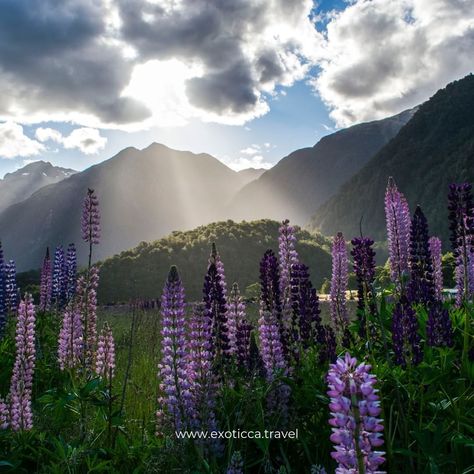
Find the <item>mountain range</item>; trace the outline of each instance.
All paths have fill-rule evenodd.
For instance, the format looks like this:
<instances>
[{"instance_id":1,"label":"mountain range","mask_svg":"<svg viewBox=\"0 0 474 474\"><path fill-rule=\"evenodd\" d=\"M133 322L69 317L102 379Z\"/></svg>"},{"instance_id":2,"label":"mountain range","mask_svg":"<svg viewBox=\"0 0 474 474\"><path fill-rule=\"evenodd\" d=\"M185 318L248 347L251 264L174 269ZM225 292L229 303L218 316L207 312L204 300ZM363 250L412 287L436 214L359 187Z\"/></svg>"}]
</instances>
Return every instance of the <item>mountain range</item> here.
<instances>
[{"instance_id":1,"label":"mountain range","mask_svg":"<svg viewBox=\"0 0 474 474\"><path fill-rule=\"evenodd\" d=\"M359 125L338 131L321 139L315 146L291 153L270 170L245 170L237 173L209 154L174 150L156 143L142 150L127 148L108 160L75 174L72 170L62 170L70 177L37 189L34 183L23 195L12 193L14 203L0 213L0 236L8 257L16 258L18 269L38 268L46 248L75 241L78 246L80 263L86 260L86 245L80 245L80 216L83 198L88 188L94 188L99 196L102 216L102 238L94 257L101 260L137 245L143 241L154 241L175 231L181 231L217 221L251 219L263 217L279 220L286 218L297 224L307 224L309 228L330 236L341 229L348 238L358 234L361 220L363 233L385 241L383 197L388 176L393 176L412 207L420 202L428 216L432 232L446 239L446 189L450 181L474 181L474 76L470 75L449 85L420 106L389 118ZM23 168L0 182L0 189L6 183L29 178L33 173Z\"/></svg>"},{"instance_id":2,"label":"mountain range","mask_svg":"<svg viewBox=\"0 0 474 474\"><path fill-rule=\"evenodd\" d=\"M7 173L0 181L0 212L15 203L25 200L39 189L50 184L57 183L76 173L75 170L53 166L50 162L36 161L26 165L22 168L11 173Z\"/></svg>"}]
</instances>

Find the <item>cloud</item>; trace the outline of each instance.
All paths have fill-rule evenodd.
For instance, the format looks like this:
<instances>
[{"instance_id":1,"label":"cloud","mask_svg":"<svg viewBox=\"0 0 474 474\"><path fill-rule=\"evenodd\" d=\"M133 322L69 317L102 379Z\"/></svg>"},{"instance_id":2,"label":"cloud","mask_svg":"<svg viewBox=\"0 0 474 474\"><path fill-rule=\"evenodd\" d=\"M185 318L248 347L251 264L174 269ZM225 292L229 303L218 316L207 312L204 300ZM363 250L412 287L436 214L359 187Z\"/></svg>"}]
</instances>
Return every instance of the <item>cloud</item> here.
<instances>
[{"instance_id":1,"label":"cloud","mask_svg":"<svg viewBox=\"0 0 474 474\"><path fill-rule=\"evenodd\" d=\"M95 154L104 148L107 142L107 138L100 135L99 130L90 128L80 128L73 130L69 135L64 136L57 130L50 128L38 128L35 133L36 138L41 142L53 141L62 145L67 149L78 149L86 155Z\"/></svg>"},{"instance_id":2,"label":"cloud","mask_svg":"<svg viewBox=\"0 0 474 474\"><path fill-rule=\"evenodd\" d=\"M474 48L474 11L472 0L355 0L344 11L331 13L327 27L327 35L323 53L319 61L320 72L312 81L313 86L331 110L331 116L339 126L345 126L358 122L384 117L414 106L422 102L448 83L473 71L472 52Z\"/></svg>"},{"instance_id":3,"label":"cloud","mask_svg":"<svg viewBox=\"0 0 474 474\"><path fill-rule=\"evenodd\" d=\"M226 156L223 160L229 167L236 171L240 171L248 168L267 169L271 168L274 164L270 162L266 161L262 155L256 155L249 157L240 157L236 159L231 159Z\"/></svg>"},{"instance_id":4,"label":"cloud","mask_svg":"<svg viewBox=\"0 0 474 474\"><path fill-rule=\"evenodd\" d=\"M239 125L268 112L271 97L276 87L290 86L305 75L322 38L315 29L310 15L313 5L311 0L237 0L230 2L147 0L65 0L59 3L55 0L42 0L32 10L29 0L6 0L0 3L0 119L26 123L37 123L45 121L68 121L90 127L132 130L155 125L172 126L194 119ZM157 101L162 96L172 97L177 100ZM166 70L172 60L176 69ZM148 74L148 81L143 80L145 70ZM182 75L175 74L181 65Z\"/></svg>"},{"instance_id":5,"label":"cloud","mask_svg":"<svg viewBox=\"0 0 474 474\"><path fill-rule=\"evenodd\" d=\"M33 140L24 134L22 126L13 122L6 122L1 124L0 125L0 158L11 159L17 157L24 157L37 155L46 149L43 144L35 140Z\"/></svg>"},{"instance_id":6,"label":"cloud","mask_svg":"<svg viewBox=\"0 0 474 474\"><path fill-rule=\"evenodd\" d=\"M241 150L240 151L241 154L248 155L255 155L259 153L260 153L260 146L256 144L254 144Z\"/></svg>"}]
</instances>

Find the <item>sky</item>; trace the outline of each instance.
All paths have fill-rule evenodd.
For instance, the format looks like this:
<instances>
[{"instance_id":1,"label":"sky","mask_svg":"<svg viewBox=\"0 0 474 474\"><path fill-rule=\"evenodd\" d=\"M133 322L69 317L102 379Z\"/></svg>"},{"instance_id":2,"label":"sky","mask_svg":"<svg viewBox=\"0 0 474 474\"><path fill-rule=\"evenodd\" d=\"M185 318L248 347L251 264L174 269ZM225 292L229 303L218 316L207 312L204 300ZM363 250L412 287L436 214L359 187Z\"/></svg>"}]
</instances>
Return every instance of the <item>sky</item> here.
<instances>
[{"instance_id":1,"label":"sky","mask_svg":"<svg viewBox=\"0 0 474 474\"><path fill-rule=\"evenodd\" d=\"M1 0L0 5L0 176L41 158L56 165L81 170L109 158L127 146L143 148L156 141L177 149L210 153L237 171L248 167L269 168L293 150L315 144L322 136L344 127L393 115L423 102L448 83L472 72L474 41L474 0L212 0Z\"/></svg>"}]
</instances>

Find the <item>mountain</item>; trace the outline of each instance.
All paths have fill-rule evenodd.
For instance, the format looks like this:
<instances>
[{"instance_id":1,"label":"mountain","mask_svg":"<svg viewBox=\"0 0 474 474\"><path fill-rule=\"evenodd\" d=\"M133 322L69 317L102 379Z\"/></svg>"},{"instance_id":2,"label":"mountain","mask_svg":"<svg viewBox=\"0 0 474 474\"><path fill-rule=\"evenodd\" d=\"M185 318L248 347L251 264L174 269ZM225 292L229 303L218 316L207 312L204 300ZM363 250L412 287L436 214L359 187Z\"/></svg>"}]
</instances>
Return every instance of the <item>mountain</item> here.
<instances>
[{"instance_id":1,"label":"mountain","mask_svg":"<svg viewBox=\"0 0 474 474\"><path fill-rule=\"evenodd\" d=\"M0 238L7 253L15 259L20 270L39 267L46 246L67 245L70 241L77 244L80 263L86 260L86 244L80 245L80 217L83 199L88 187L95 189L100 200L102 237L95 254L96 258L102 259L136 245L141 241L154 240L175 230L193 228L199 225L215 221L222 215L222 208L242 186L241 176L210 155L173 150L161 144L153 144L142 150L128 148L106 161L73 175L68 179L40 189L27 199L10 207L0 214Z\"/></svg>"},{"instance_id":2,"label":"mountain","mask_svg":"<svg viewBox=\"0 0 474 474\"><path fill-rule=\"evenodd\" d=\"M174 232L166 238L150 243L143 242L139 246L108 259L102 264L99 291L98 295L101 302L126 302L133 298L157 298L160 294L170 266L174 264L178 266L186 291L187 301L194 301L202 298L202 285L208 262L212 242L215 242L224 264L228 286L237 281L243 292L248 285L258 282L260 260L268 247L278 252L278 222L269 220L237 223L229 220L204 226L185 232ZM316 288L320 288L324 277L329 276L331 269L331 260L329 252L329 241L320 235L307 232L298 228L296 234L298 241L296 247L302 261L309 266L313 283Z\"/></svg>"},{"instance_id":3,"label":"mountain","mask_svg":"<svg viewBox=\"0 0 474 474\"><path fill-rule=\"evenodd\" d=\"M385 239L384 198L388 177L393 176L399 188L407 198L412 210L417 204L421 205L428 219L431 233L442 237L446 244L448 239L447 206L448 185L452 182L474 181L474 88L473 74L453 83L438 92L418 109L414 116L400 131L397 136L376 154L369 163L342 187L339 193L322 206L311 219L310 227L321 231L327 236L341 230L348 237L359 234L359 223L362 217L363 233L378 239Z\"/></svg>"},{"instance_id":4,"label":"mountain","mask_svg":"<svg viewBox=\"0 0 474 474\"><path fill-rule=\"evenodd\" d=\"M363 167L371 157L396 135L403 125L407 123L414 114L412 109L392 117L368 123L359 124L324 137L313 147L300 149L285 157L258 179L248 184L236 195L228 209L228 216L237 219L273 218L279 220L286 218L300 224L306 223L315 210L329 198L337 193L341 185Z\"/></svg>"},{"instance_id":5,"label":"mountain","mask_svg":"<svg viewBox=\"0 0 474 474\"><path fill-rule=\"evenodd\" d=\"M54 166L51 163L42 161L35 161L11 173L7 173L0 181L0 212L15 203L22 201L30 196L39 189L47 185L59 182L73 175L77 171L73 170Z\"/></svg>"},{"instance_id":6,"label":"mountain","mask_svg":"<svg viewBox=\"0 0 474 474\"><path fill-rule=\"evenodd\" d=\"M249 183L254 180L258 179L266 170L261 168L249 168L238 171L238 174L241 179L242 186L243 186Z\"/></svg>"}]
</instances>

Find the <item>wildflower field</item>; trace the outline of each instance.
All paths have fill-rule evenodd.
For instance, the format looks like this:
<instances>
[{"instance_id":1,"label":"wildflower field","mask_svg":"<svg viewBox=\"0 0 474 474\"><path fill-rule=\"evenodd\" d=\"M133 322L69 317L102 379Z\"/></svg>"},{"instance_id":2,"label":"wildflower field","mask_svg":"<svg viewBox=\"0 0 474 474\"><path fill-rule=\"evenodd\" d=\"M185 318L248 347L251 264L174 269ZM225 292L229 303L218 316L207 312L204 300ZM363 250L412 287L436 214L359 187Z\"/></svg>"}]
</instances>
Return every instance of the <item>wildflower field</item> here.
<instances>
[{"instance_id":1,"label":"wildflower field","mask_svg":"<svg viewBox=\"0 0 474 474\"><path fill-rule=\"evenodd\" d=\"M88 191L83 207L82 237L89 250L88 266L77 269L76 246L58 247L52 255L46 252L41 273L41 289L38 301L17 289L15 263L0 258L0 472L38 473L334 473L415 473L466 474L474 472L474 343L473 339L474 255L474 204L470 184L453 184L448 191L450 243L431 235L421 207L412 210L392 179L388 181L385 202L391 283L381 288L376 281L374 241L365 236L334 236L332 247L332 274L328 301L322 302L311 282L310 271L295 250L295 230L287 220L280 225L278 251L268 250L261 256L259 301L247 301L240 293L238 283L226 281L225 265L215 244L211 246L208 267L202 269L202 301L187 301L178 267L172 266L161 290L161 301L131 301L127 307L99 308L96 293L100 280L100 264L94 264L94 248L100 244L99 202L93 190ZM456 297L444 297L442 252L452 248L455 260ZM355 311L350 311L346 293L350 268L356 273L358 288Z\"/></svg>"}]
</instances>

